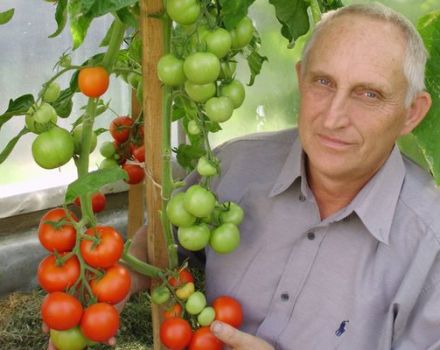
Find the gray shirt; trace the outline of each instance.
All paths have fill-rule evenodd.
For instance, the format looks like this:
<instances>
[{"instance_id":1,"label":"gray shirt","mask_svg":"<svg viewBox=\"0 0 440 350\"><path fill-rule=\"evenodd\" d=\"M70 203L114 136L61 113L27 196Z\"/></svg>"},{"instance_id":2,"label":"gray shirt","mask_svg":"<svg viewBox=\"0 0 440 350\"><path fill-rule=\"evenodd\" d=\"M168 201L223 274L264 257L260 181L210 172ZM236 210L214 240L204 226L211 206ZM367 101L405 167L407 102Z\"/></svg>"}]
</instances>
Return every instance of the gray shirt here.
<instances>
[{"instance_id":1,"label":"gray shirt","mask_svg":"<svg viewBox=\"0 0 440 350\"><path fill-rule=\"evenodd\" d=\"M206 255L206 284L208 300L224 293L238 298L243 305L245 318L242 330L264 338L277 349L288 350L336 349L345 350L411 350L440 349L440 262L439 258L440 218L440 196L429 175L401 155L396 146L385 164L347 207L321 221L316 202L305 177L303 153L296 130L290 129L279 132L250 135L227 142L216 150L222 165L222 175L212 182L220 201L232 200L240 204L247 215L240 226L241 243L238 249L227 255L220 255L207 248Z\"/></svg>"}]
</instances>

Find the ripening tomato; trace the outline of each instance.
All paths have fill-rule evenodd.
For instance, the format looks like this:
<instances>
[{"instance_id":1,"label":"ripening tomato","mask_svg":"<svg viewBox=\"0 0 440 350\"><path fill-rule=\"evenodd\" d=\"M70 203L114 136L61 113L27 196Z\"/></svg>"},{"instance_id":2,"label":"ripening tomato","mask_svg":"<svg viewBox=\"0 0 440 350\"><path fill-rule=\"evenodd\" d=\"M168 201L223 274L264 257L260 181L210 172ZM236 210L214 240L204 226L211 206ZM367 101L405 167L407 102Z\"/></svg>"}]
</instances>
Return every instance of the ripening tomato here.
<instances>
[{"instance_id":1,"label":"ripening tomato","mask_svg":"<svg viewBox=\"0 0 440 350\"><path fill-rule=\"evenodd\" d=\"M167 319L177 317L181 317L182 315L183 309L182 307L178 302L167 309L163 312L163 316L164 320Z\"/></svg>"},{"instance_id":2,"label":"ripening tomato","mask_svg":"<svg viewBox=\"0 0 440 350\"><path fill-rule=\"evenodd\" d=\"M114 265L121 257L123 250L124 242L121 236L114 228L107 226L98 226L87 229L86 234L97 239L96 241L88 239L82 239L80 246L80 250L85 262L94 267L108 268Z\"/></svg>"},{"instance_id":3,"label":"ripening tomato","mask_svg":"<svg viewBox=\"0 0 440 350\"><path fill-rule=\"evenodd\" d=\"M195 331L192 338L188 350L223 350L223 343L216 337L211 332L209 327L201 327Z\"/></svg>"},{"instance_id":4,"label":"ripening tomato","mask_svg":"<svg viewBox=\"0 0 440 350\"><path fill-rule=\"evenodd\" d=\"M130 290L131 284L131 276L128 270L119 264L115 264L115 265L107 269L104 274L101 278L92 280L91 285L93 293L98 299L98 301L107 303L112 304L116 304L122 301L128 294Z\"/></svg>"},{"instance_id":5,"label":"ripening tomato","mask_svg":"<svg viewBox=\"0 0 440 350\"><path fill-rule=\"evenodd\" d=\"M37 272L37 277L39 285L48 292L63 291L72 286L76 281L80 275L80 266L78 258L74 255L61 264L63 258L62 256L57 259L57 257L53 255L49 255L40 262Z\"/></svg>"},{"instance_id":6,"label":"ripening tomato","mask_svg":"<svg viewBox=\"0 0 440 350\"><path fill-rule=\"evenodd\" d=\"M144 162L145 160L145 147L146 146L142 145L138 147L134 147L133 151L132 149L132 154L135 159L140 162Z\"/></svg>"},{"instance_id":7,"label":"ripening tomato","mask_svg":"<svg viewBox=\"0 0 440 350\"><path fill-rule=\"evenodd\" d=\"M94 213L98 213L104 210L106 203L106 199L105 195L100 192L93 193L91 198L92 204L92 209ZM74 201L74 204L78 206L79 207L81 206L80 199L78 196Z\"/></svg>"},{"instance_id":8,"label":"ripening tomato","mask_svg":"<svg viewBox=\"0 0 440 350\"><path fill-rule=\"evenodd\" d=\"M188 346L191 340L192 334L192 330L189 322L184 319L178 317L174 317L163 321L160 327L160 337L161 341L165 346L171 350L181 350Z\"/></svg>"},{"instance_id":9,"label":"ripening tomato","mask_svg":"<svg viewBox=\"0 0 440 350\"><path fill-rule=\"evenodd\" d=\"M119 314L113 305L105 303L97 303L91 305L85 309L81 320L80 327L83 334L89 339L98 342L104 342L116 335L120 323Z\"/></svg>"},{"instance_id":10,"label":"ripening tomato","mask_svg":"<svg viewBox=\"0 0 440 350\"><path fill-rule=\"evenodd\" d=\"M129 184L137 184L143 181L143 180L145 176L144 168L136 164L123 164L121 169L125 170L128 176L128 180L124 180Z\"/></svg>"},{"instance_id":11,"label":"ripening tomato","mask_svg":"<svg viewBox=\"0 0 440 350\"><path fill-rule=\"evenodd\" d=\"M241 305L235 298L228 296L220 296L213 301L212 305L215 311L215 319L226 323L238 329L241 325L243 320L243 314Z\"/></svg>"},{"instance_id":12,"label":"ripening tomato","mask_svg":"<svg viewBox=\"0 0 440 350\"><path fill-rule=\"evenodd\" d=\"M180 287L190 282L194 282L194 279L191 273L188 269L184 268L185 269L180 269L178 273L177 279L174 277L169 277L168 281L170 285L176 288Z\"/></svg>"},{"instance_id":13,"label":"ripening tomato","mask_svg":"<svg viewBox=\"0 0 440 350\"><path fill-rule=\"evenodd\" d=\"M65 209L60 208L56 208L49 211L41 218L38 230L39 241L48 251L61 253L72 250L76 242L76 233L75 228L71 225L71 221L66 215ZM75 221L78 221L71 211L70 214Z\"/></svg>"},{"instance_id":14,"label":"ripening tomato","mask_svg":"<svg viewBox=\"0 0 440 350\"><path fill-rule=\"evenodd\" d=\"M126 141L129 137L131 128L132 128L133 123L133 119L128 116L120 116L114 119L113 119L109 127L109 130L114 140L115 140L120 143L122 143Z\"/></svg>"},{"instance_id":15,"label":"ripening tomato","mask_svg":"<svg viewBox=\"0 0 440 350\"><path fill-rule=\"evenodd\" d=\"M57 350L82 350L86 348L89 344L89 340L82 334L78 326L77 326L70 329L62 331L58 331L53 329L50 330L50 338L53 344Z\"/></svg>"},{"instance_id":16,"label":"ripening tomato","mask_svg":"<svg viewBox=\"0 0 440 350\"><path fill-rule=\"evenodd\" d=\"M108 88L109 84L109 75L107 71L102 67L88 67L80 69L78 76L78 86L80 91L85 95L89 97L95 98L100 96L105 93Z\"/></svg>"},{"instance_id":17,"label":"ripening tomato","mask_svg":"<svg viewBox=\"0 0 440 350\"><path fill-rule=\"evenodd\" d=\"M81 303L73 296L63 292L54 292L47 295L44 299L41 308L42 319L50 329L61 330L66 330L78 325L83 314L83 309Z\"/></svg>"}]
</instances>

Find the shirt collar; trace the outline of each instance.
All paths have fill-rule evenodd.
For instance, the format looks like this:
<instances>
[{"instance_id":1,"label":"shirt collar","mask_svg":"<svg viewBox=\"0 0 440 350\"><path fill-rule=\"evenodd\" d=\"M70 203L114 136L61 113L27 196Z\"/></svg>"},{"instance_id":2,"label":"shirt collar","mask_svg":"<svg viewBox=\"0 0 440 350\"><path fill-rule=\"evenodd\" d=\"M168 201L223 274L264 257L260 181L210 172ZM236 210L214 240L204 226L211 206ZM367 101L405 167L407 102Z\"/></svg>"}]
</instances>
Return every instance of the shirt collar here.
<instances>
[{"instance_id":1,"label":"shirt collar","mask_svg":"<svg viewBox=\"0 0 440 350\"><path fill-rule=\"evenodd\" d=\"M405 173L405 168L401 154L397 146L395 146L387 160L381 168L363 188L353 200L349 206L349 211L354 211L374 237L384 243L388 245L391 226L393 221L395 211L402 185L404 181Z\"/></svg>"},{"instance_id":2,"label":"shirt collar","mask_svg":"<svg viewBox=\"0 0 440 350\"><path fill-rule=\"evenodd\" d=\"M304 167L304 156L302 148L299 137L297 136L294 141L285 161L280 173L275 182L269 193L269 197L273 197L283 192L289 188L295 180L305 174Z\"/></svg>"}]
</instances>

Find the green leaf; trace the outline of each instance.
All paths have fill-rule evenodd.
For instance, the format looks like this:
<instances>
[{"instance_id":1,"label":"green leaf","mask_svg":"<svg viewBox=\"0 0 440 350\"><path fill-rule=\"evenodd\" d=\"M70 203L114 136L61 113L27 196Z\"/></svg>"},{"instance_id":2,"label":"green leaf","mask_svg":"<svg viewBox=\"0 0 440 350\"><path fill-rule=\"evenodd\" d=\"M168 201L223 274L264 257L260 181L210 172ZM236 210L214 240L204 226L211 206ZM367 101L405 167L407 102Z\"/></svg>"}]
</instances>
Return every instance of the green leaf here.
<instances>
[{"instance_id":1,"label":"green leaf","mask_svg":"<svg viewBox=\"0 0 440 350\"><path fill-rule=\"evenodd\" d=\"M322 13L328 12L328 11L337 9L344 6L341 0L320 0L319 2L320 8Z\"/></svg>"},{"instance_id":2,"label":"green leaf","mask_svg":"<svg viewBox=\"0 0 440 350\"><path fill-rule=\"evenodd\" d=\"M0 115L0 130L4 123L10 120L13 116L24 115L35 102L33 95L29 94L21 96L14 100L11 99L9 102L8 108L4 114Z\"/></svg>"},{"instance_id":3,"label":"green leaf","mask_svg":"<svg viewBox=\"0 0 440 350\"><path fill-rule=\"evenodd\" d=\"M108 46L110 42L110 41L113 31L115 25L116 19L112 22L112 23L107 32L105 36L101 42L99 46L102 47Z\"/></svg>"},{"instance_id":4,"label":"green leaf","mask_svg":"<svg viewBox=\"0 0 440 350\"><path fill-rule=\"evenodd\" d=\"M176 148L172 149L176 154L176 158L179 164L185 169L189 170L189 171L193 170L196 166L197 162L200 157L206 153L204 149L202 144L189 145L185 144L181 144Z\"/></svg>"},{"instance_id":5,"label":"green leaf","mask_svg":"<svg viewBox=\"0 0 440 350\"><path fill-rule=\"evenodd\" d=\"M101 169L91 172L85 176L78 179L70 184L67 188L65 196L65 202L70 203L74 201L78 196L85 195L89 193L93 193L99 191L104 185L113 183L120 180L128 179L127 173L123 169L119 167L114 167L107 169Z\"/></svg>"},{"instance_id":6,"label":"green leaf","mask_svg":"<svg viewBox=\"0 0 440 350\"><path fill-rule=\"evenodd\" d=\"M62 118L67 118L71 113L73 105L72 100L72 99L74 92L69 87L61 91L60 95L56 101L52 104L56 111L58 116Z\"/></svg>"},{"instance_id":7,"label":"green leaf","mask_svg":"<svg viewBox=\"0 0 440 350\"><path fill-rule=\"evenodd\" d=\"M0 25L2 25L8 23L12 18L14 14L15 10L14 8L13 8L3 12L0 12Z\"/></svg>"},{"instance_id":8,"label":"green leaf","mask_svg":"<svg viewBox=\"0 0 440 350\"><path fill-rule=\"evenodd\" d=\"M240 20L247 15L249 6L256 0L220 0L220 4L222 9L221 13L225 27L226 29L230 30L234 29Z\"/></svg>"},{"instance_id":9,"label":"green leaf","mask_svg":"<svg viewBox=\"0 0 440 350\"><path fill-rule=\"evenodd\" d=\"M64 29L67 21L67 6L68 0L58 0L55 15L55 19L57 23L57 28L55 32L48 37L51 38L58 36Z\"/></svg>"},{"instance_id":10,"label":"green leaf","mask_svg":"<svg viewBox=\"0 0 440 350\"><path fill-rule=\"evenodd\" d=\"M437 184L440 185L440 89L440 11L435 11L420 18L418 22L417 27L424 41L430 56L426 66L426 89L430 92L432 100L432 105L430 111L422 122L413 132L414 135L423 153Z\"/></svg>"},{"instance_id":11,"label":"green leaf","mask_svg":"<svg viewBox=\"0 0 440 350\"><path fill-rule=\"evenodd\" d=\"M260 39L257 37L255 35L248 47L244 50L244 54L247 60L251 75L248 85L249 86L253 85L256 77L261 71L264 61L268 61L267 57L260 55L258 51L260 47Z\"/></svg>"},{"instance_id":12,"label":"green leaf","mask_svg":"<svg viewBox=\"0 0 440 350\"><path fill-rule=\"evenodd\" d=\"M18 135L11 139L5 147L0 154L0 164L4 162L7 158L14 148L16 144L21 137L22 136L30 132L25 126L19 133Z\"/></svg>"},{"instance_id":13,"label":"green leaf","mask_svg":"<svg viewBox=\"0 0 440 350\"><path fill-rule=\"evenodd\" d=\"M310 1L304 0L268 0L275 8L277 20L282 24L281 34L290 41L290 47L297 38L307 33L310 25L307 10Z\"/></svg>"},{"instance_id":14,"label":"green leaf","mask_svg":"<svg viewBox=\"0 0 440 350\"><path fill-rule=\"evenodd\" d=\"M113 12L120 10L128 6L134 5L139 0L108 0L104 1L96 0L83 0L82 2L87 5L90 9L85 13L89 16L93 17L97 17Z\"/></svg>"},{"instance_id":15,"label":"green leaf","mask_svg":"<svg viewBox=\"0 0 440 350\"><path fill-rule=\"evenodd\" d=\"M92 22L93 18L84 12L88 9L83 5L88 1L76 0L70 0L68 6L68 11L70 22L70 28L73 41L73 49L78 48L82 43L86 35L91 22Z\"/></svg>"},{"instance_id":16,"label":"green leaf","mask_svg":"<svg viewBox=\"0 0 440 350\"><path fill-rule=\"evenodd\" d=\"M127 7L125 7L115 12L120 21L129 27L133 28L136 30L140 29L139 28L139 18L134 15L132 11Z\"/></svg>"},{"instance_id":17,"label":"green leaf","mask_svg":"<svg viewBox=\"0 0 440 350\"><path fill-rule=\"evenodd\" d=\"M128 54L130 58L137 62L141 62L142 56L142 43L139 35L136 35L131 41L129 46L128 49Z\"/></svg>"}]
</instances>

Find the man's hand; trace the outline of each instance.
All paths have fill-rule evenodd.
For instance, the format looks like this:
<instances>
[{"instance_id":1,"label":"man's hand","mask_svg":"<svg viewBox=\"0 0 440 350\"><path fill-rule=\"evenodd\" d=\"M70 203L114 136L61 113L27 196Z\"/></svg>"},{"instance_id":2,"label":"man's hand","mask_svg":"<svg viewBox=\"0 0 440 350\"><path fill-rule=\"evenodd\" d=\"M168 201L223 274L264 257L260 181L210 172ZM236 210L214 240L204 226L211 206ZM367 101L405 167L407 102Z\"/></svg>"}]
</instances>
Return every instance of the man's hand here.
<instances>
[{"instance_id":1,"label":"man's hand","mask_svg":"<svg viewBox=\"0 0 440 350\"><path fill-rule=\"evenodd\" d=\"M213 334L232 350L273 350L275 348L262 339L241 331L225 323L218 321L212 323L210 328Z\"/></svg>"}]
</instances>

